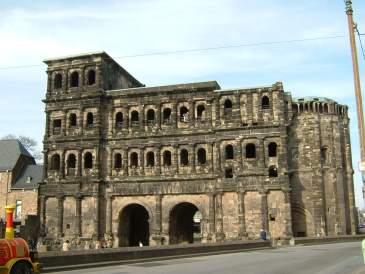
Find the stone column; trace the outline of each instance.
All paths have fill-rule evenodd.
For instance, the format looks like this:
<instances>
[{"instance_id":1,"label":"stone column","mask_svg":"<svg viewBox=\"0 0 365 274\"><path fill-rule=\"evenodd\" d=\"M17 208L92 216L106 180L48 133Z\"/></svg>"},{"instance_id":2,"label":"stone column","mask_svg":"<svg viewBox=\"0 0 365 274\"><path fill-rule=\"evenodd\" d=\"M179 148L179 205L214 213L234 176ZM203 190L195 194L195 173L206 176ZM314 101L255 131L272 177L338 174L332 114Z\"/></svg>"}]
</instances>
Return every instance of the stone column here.
<instances>
[{"instance_id":1,"label":"stone column","mask_svg":"<svg viewBox=\"0 0 365 274\"><path fill-rule=\"evenodd\" d=\"M155 197L155 216L153 234L152 238L156 243L157 245L161 245L162 243L162 200L162 196L161 194L157 194Z\"/></svg>"},{"instance_id":2,"label":"stone column","mask_svg":"<svg viewBox=\"0 0 365 274\"><path fill-rule=\"evenodd\" d=\"M106 232L108 235L112 235L112 209L113 211L112 205L114 197L109 195L110 196L107 196L106 214Z\"/></svg>"},{"instance_id":3,"label":"stone column","mask_svg":"<svg viewBox=\"0 0 365 274\"><path fill-rule=\"evenodd\" d=\"M95 207L94 225L94 229L93 238L97 240L98 238L99 240L99 228L100 214L99 209L100 211L99 204L99 197L97 193L94 193L93 195Z\"/></svg>"},{"instance_id":4,"label":"stone column","mask_svg":"<svg viewBox=\"0 0 365 274\"><path fill-rule=\"evenodd\" d=\"M77 176L82 176L82 151L80 150L78 151L77 166Z\"/></svg>"},{"instance_id":5,"label":"stone column","mask_svg":"<svg viewBox=\"0 0 365 274\"><path fill-rule=\"evenodd\" d=\"M61 124L62 128L61 127L62 131L62 135L66 136L64 135L66 135L67 123L67 114L68 113L64 112L62 118L62 126Z\"/></svg>"},{"instance_id":6,"label":"stone column","mask_svg":"<svg viewBox=\"0 0 365 274\"><path fill-rule=\"evenodd\" d=\"M246 238L247 237L245 221L245 200L244 202L245 191L240 191L237 193L238 197L238 221L239 225L238 238L239 239L241 240Z\"/></svg>"},{"instance_id":7,"label":"stone column","mask_svg":"<svg viewBox=\"0 0 365 274\"><path fill-rule=\"evenodd\" d=\"M57 228L56 233L57 231L57 237L59 238L63 237L63 214L64 208L63 206L64 198L62 195L58 195L60 196L57 196L58 207L57 210Z\"/></svg>"},{"instance_id":8,"label":"stone column","mask_svg":"<svg viewBox=\"0 0 365 274\"><path fill-rule=\"evenodd\" d=\"M46 115L46 120L45 131L45 135L46 137L50 136L50 113L49 111L45 111Z\"/></svg>"},{"instance_id":9,"label":"stone column","mask_svg":"<svg viewBox=\"0 0 365 274\"><path fill-rule=\"evenodd\" d=\"M222 241L224 240L223 225L223 217L222 198L222 193L220 192L218 192L215 197L215 212L216 230L216 240L217 242Z\"/></svg>"},{"instance_id":10,"label":"stone column","mask_svg":"<svg viewBox=\"0 0 365 274\"><path fill-rule=\"evenodd\" d=\"M82 198L81 194L77 194L75 197L76 206L75 231L75 235L78 237L82 237L81 221L82 215L82 211L81 213L82 208L81 206L82 202Z\"/></svg>"},{"instance_id":11,"label":"stone column","mask_svg":"<svg viewBox=\"0 0 365 274\"><path fill-rule=\"evenodd\" d=\"M161 174L161 146L159 146L158 148L157 146L156 155L156 172L158 175Z\"/></svg>"},{"instance_id":12,"label":"stone column","mask_svg":"<svg viewBox=\"0 0 365 274\"><path fill-rule=\"evenodd\" d=\"M46 150L43 151L44 155L43 171L43 175L46 180L48 177L48 151Z\"/></svg>"},{"instance_id":13,"label":"stone column","mask_svg":"<svg viewBox=\"0 0 365 274\"><path fill-rule=\"evenodd\" d=\"M39 198L39 210L40 232L40 236L42 237L46 236L45 226L46 222L46 198L44 195L40 195Z\"/></svg>"},{"instance_id":14,"label":"stone column","mask_svg":"<svg viewBox=\"0 0 365 274\"><path fill-rule=\"evenodd\" d=\"M66 161L65 156L65 151L63 151L61 155L60 164L60 177L63 178L65 177L65 172L66 174L65 169L66 165L65 164Z\"/></svg>"},{"instance_id":15,"label":"stone column","mask_svg":"<svg viewBox=\"0 0 365 274\"><path fill-rule=\"evenodd\" d=\"M260 192L261 198L261 216L262 214L261 225L262 229L266 231L267 232L269 232L268 211L267 193L267 192L268 191L264 190Z\"/></svg>"},{"instance_id":16,"label":"stone column","mask_svg":"<svg viewBox=\"0 0 365 274\"><path fill-rule=\"evenodd\" d=\"M191 128L192 126L192 129L195 125L195 106L194 101L189 101L189 117L190 121L189 122Z\"/></svg>"},{"instance_id":17,"label":"stone column","mask_svg":"<svg viewBox=\"0 0 365 274\"><path fill-rule=\"evenodd\" d=\"M210 243L213 239L215 232L215 197L214 193L209 193L209 199L208 218L208 233L206 241Z\"/></svg>"},{"instance_id":18,"label":"stone column","mask_svg":"<svg viewBox=\"0 0 365 274\"><path fill-rule=\"evenodd\" d=\"M81 107L79 110L78 125L78 126L80 130L80 135L83 135L83 121L84 119L83 110Z\"/></svg>"},{"instance_id":19,"label":"stone column","mask_svg":"<svg viewBox=\"0 0 365 274\"><path fill-rule=\"evenodd\" d=\"M288 239L290 239L292 236L293 238L292 225L291 210L290 193L290 189L283 189L284 197L284 203L285 208L284 215L284 237Z\"/></svg>"},{"instance_id":20,"label":"stone column","mask_svg":"<svg viewBox=\"0 0 365 274\"><path fill-rule=\"evenodd\" d=\"M179 150L178 145L174 145L173 148L174 157L172 158L174 159L172 163L174 165L176 172L176 174L179 173Z\"/></svg>"}]
</instances>

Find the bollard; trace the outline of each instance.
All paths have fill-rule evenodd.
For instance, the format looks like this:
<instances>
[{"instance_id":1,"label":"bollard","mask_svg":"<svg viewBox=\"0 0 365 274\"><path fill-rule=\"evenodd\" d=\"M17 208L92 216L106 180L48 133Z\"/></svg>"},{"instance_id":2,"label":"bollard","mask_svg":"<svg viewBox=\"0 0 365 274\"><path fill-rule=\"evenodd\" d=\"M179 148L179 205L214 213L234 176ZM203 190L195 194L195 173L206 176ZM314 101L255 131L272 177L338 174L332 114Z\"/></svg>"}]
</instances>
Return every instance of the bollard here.
<instances>
[{"instance_id":1,"label":"bollard","mask_svg":"<svg viewBox=\"0 0 365 274\"><path fill-rule=\"evenodd\" d=\"M9 206L5 206L6 214L6 224L5 239L9 240L13 240L14 238L13 218L13 214L16 207L14 206L16 205L7 205Z\"/></svg>"}]
</instances>

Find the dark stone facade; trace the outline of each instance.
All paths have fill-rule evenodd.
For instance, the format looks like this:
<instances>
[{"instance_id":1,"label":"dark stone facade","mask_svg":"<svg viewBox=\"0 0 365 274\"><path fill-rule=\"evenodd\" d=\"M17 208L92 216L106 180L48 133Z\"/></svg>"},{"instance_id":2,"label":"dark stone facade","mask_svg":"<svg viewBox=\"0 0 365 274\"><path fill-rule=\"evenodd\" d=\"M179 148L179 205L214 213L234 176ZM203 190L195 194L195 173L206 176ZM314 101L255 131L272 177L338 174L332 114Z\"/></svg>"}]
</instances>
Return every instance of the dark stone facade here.
<instances>
[{"instance_id":1,"label":"dark stone facade","mask_svg":"<svg viewBox=\"0 0 365 274\"><path fill-rule=\"evenodd\" d=\"M39 201L43 237L50 240L60 238L79 239L87 241L105 238L115 246L144 245L156 245L197 241L210 242L258 238L260 229L266 229L271 237L286 238L300 236L355 234L354 198L347 107L325 98L292 99L291 94L284 91L281 83L262 87L223 90L216 81L154 87L145 87L122 68L106 53L102 52L49 60L45 61L48 66L48 84L46 98L46 125L44 143L44 181L40 186Z\"/></svg>"}]
</instances>

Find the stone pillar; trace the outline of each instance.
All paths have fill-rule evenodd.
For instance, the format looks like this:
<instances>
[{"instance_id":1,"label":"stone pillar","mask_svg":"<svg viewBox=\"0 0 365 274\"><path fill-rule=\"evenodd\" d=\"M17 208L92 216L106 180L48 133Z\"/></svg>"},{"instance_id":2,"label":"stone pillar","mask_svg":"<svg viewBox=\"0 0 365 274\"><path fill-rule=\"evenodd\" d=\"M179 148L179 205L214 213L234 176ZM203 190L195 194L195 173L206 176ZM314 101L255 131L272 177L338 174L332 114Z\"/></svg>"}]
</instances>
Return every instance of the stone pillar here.
<instances>
[{"instance_id":1,"label":"stone pillar","mask_svg":"<svg viewBox=\"0 0 365 274\"><path fill-rule=\"evenodd\" d=\"M65 151L62 151L60 162L60 177L63 178L65 177L65 165L66 167L65 162L66 162L65 155Z\"/></svg>"},{"instance_id":2,"label":"stone pillar","mask_svg":"<svg viewBox=\"0 0 365 274\"><path fill-rule=\"evenodd\" d=\"M46 137L50 136L50 112L48 111L44 112L46 113L46 120L45 131L45 135Z\"/></svg>"},{"instance_id":3,"label":"stone pillar","mask_svg":"<svg viewBox=\"0 0 365 274\"><path fill-rule=\"evenodd\" d=\"M208 218L208 233L206 241L210 243L213 239L215 232L215 197L214 193L209 193L209 199Z\"/></svg>"},{"instance_id":4,"label":"stone pillar","mask_svg":"<svg viewBox=\"0 0 365 274\"><path fill-rule=\"evenodd\" d=\"M100 214L99 201L99 197L97 193L93 194L93 195L95 207L94 225L94 229L93 238L97 240L98 238L99 240L99 228Z\"/></svg>"},{"instance_id":5,"label":"stone pillar","mask_svg":"<svg viewBox=\"0 0 365 274\"><path fill-rule=\"evenodd\" d=\"M80 135L83 135L83 121L84 119L83 114L83 110L81 107L79 110L78 125L78 126L80 130Z\"/></svg>"},{"instance_id":6,"label":"stone pillar","mask_svg":"<svg viewBox=\"0 0 365 274\"><path fill-rule=\"evenodd\" d=\"M46 180L48 177L48 151L46 150L43 151L44 155L43 171L43 175Z\"/></svg>"},{"instance_id":7,"label":"stone pillar","mask_svg":"<svg viewBox=\"0 0 365 274\"><path fill-rule=\"evenodd\" d=\"M223 217L222 198L222 193L220 192L218 192L215 197L215 212L216 230L216 240L217 242L222 241L224 240L223 225Z\"/></svg>"},{"instance_id":8,"label":"stone pillar","mask_svg":"<svg viewBox=\"0 0 365 274\"><path fill-rule=\"evenodd\" d=\"M82 151L80 150L78 151L77 166L77 176L82 176Z\"/></svg>"},{"instance_id":9,"label":"stone pillar","mask_svg":"<svg viewBox=\"0 0 365 274\"><path fill-rule=\"evenodd\" d=\"M75 197L76 206L75 231L75 235L78 237L82 237L81 222L82 214L81 209L82 211L81 203L82 205L82 196L79 194L78 193Z\"/></svg>"},{"instance_id":10,"label":"stone pillar","mask_svg":"<svg viewBox=\"0 0 365 274\"><path fill-rule=\"evenodd\" d=\"M189 119L190 119L189 123L191 128L193 128L195 125L195 106L194 101L189 101Z\"/></svg>"},{"instance_id":11,"label":"stone pillar","mask_svg":"<svg viewBox=\"0 0 365 274\"><path fill-rule=\"evenodd\" d=\"M62 118L62 129L61 127L62 131L62 135L66 136L64 135L66 135L67 123L67 114L68 113L64 112Z\"/></svg>"},{"instance_id":12,"label":"stone pillar","mask_svg":"<svg viewBox=\"0 0 365 274\"><path fill-rule=\"evenodd\" d=\"M161 146L159 146L158 148L157 146L156 155L156 172L158 175L161 174Z\"/></svg>"},{"instance_id":13,"label":"stone pillar","mask_svg":"<svg viewBox=\"0 0 365 274\"><path fill-rule=\"evenodd\" d=\"M261 216L262 214L261 225L262 229L266 231L267 232L269 232L268 212L267 192L266 190L265 190L264 190L260 192L261 198Z\"/></svg>"},{"instance_id":14,"label":"stone pillar","mask_svg":"<svg viewBox=\"0 0 365 274\"><path fill-rule=\"evenodd\" d=\"M173 148L173 159L172 163L175 168L176 172L176 174L179 173L179 150L178 145L174 145Z\"/></svg>"},{"instance_id":15,"label":"stone pillar","mask_svg":"<svg viewBox=\"0 0 365 274\"><path fill-rule=\"evenodd\" d=\"M140 175L144 175L144 170L145 166L144 162L145 156L144 157L145 147L141 147L143 148L139 149L139 155L140 165L139 167L140 171Z\"/></svg>"},{"instance_id":16,"label":"stone pillar","mask_svg":"<svg viewBox=\"0 0 365 274\"><path fill-rule=\"evenodd\" d=\"M114 197L112 196L107 196L106 214L106 232L108 235L112 235L112 209L113 211L112 205Z\"/></svg>"},{"instance_id":17,"label":"stone pillar","mask_svg":"<svg viewBox=\"0 0 365 274\"><path fill-rule=\"evenodd\" d=\"M63 214L64 208L63 206L64 198L61 194L60 196L57 196L58 207L57 210L57 237L59 238L63 237Z\"/></svg>"},{"instance_id":18,"label":"stone pillar","mask_svg":"<svg viewBox=\"0 0 365 274\"><path fill-rule=\"evenodd\" d=\"M40 195L39 198L39 210L40 232L40 236L42 237L46 236L45 226L46 222L46 198L44 195Z\"/></svg>"},{"instance_id":19,"label":"stone pillar","mask_svg":"<svg viewBox=\"0 0 365 274\"><path fill-rule=\"evenodd\" d=\"M157 245L161 245L163 241L162 238L163 237L162 232L162 194L157 194L155 197L155 219L152 238L154 238L153 239Z\"/></svg>"},{"instance_id":20,"label":"stone pillar","mask_svg":"<svg viewBox=\"0 0 365 274\"><path fill-rule=\"evenodd\" d=\"M284 197L284 205L285 210L283 214L284 214L284 229L283 233L284 238L291 239L289 238L293 237L292 227L291 208L290 193L290 189L283 189Z\"/></svg>"},{"instance_id":21,"label":"stone pillar","mask_svg":"<svg viewBox=\"0 0 365 274\"><path fill-rule=\"evenodd\" d=\"M240 191L237 193L238 197L238 221L239 225L238 238L239 239L241 240L246 238L247 237L245 221L245 200L244 202L245 191Z\"/></svg>"}]
</instances>

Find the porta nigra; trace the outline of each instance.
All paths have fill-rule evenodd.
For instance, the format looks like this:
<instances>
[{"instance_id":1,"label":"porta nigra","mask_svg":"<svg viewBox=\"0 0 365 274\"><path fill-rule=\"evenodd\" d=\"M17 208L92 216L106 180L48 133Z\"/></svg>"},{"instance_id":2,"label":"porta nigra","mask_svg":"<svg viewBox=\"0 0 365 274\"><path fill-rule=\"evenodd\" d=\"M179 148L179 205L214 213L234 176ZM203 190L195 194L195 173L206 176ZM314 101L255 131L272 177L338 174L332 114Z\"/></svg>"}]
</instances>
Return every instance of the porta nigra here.
<instances>
[{"instance_id":1,"label":"porta nigra","mask_svg":"<svg viewBox=\"0 0 365 274\"><path fill-rule=\"evenodd\" d=\"M104 52L100 52L46 60L48 77L47 92L44 100L46 117L44 144L44 179L39 188L39 209L43 238L52 241L63 239L78 239L82 241L92 241L106 238L112 241L114 247L146 245L161 245L200 242L204 243L259 238L260 229L266 230L270 237L285 239L292 237L354 234L356 222L349 128L348 107L327 98L316 97L294 98L279 82L272 85L248 88L222 89L216 81L147 87L141 83Z\"/></svg>"}]
</instances>

